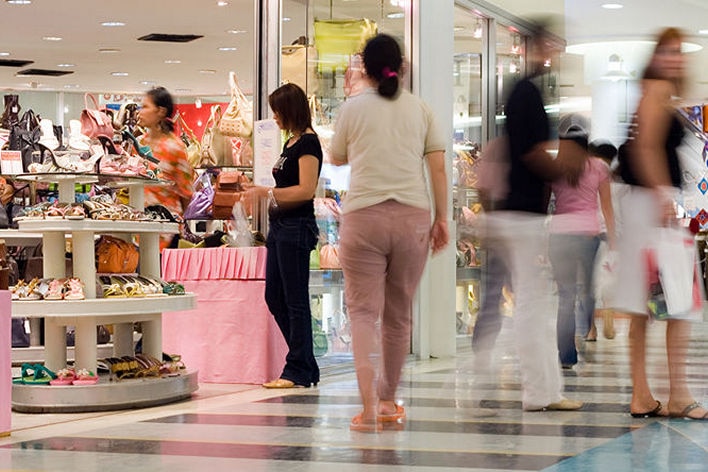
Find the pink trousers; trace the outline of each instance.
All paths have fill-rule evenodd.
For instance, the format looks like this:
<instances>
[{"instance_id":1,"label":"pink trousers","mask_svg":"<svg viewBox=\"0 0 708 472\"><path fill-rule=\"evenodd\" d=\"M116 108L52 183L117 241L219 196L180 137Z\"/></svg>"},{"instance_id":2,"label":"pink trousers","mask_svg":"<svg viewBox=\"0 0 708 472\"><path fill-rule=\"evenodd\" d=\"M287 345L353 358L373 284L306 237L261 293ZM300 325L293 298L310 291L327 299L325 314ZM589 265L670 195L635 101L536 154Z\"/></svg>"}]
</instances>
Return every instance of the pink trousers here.
<instances>
[{"instance_id":1,"label":"pink trousers","mask_svg":"<svg viewBox=\"0 0 708 472\"><path fill-rule=\"evenodd\" d=\"M344 214L341 225L339 255L343 270L345 283L345 298L352 331L352 346L360 392L365 405L373 405L378 399L386 401L394 400L403 365L410 351L412 298L416 291L427 259L431 224L429 211L389 200L376 205Z\"/></svg>"}]
</instances>

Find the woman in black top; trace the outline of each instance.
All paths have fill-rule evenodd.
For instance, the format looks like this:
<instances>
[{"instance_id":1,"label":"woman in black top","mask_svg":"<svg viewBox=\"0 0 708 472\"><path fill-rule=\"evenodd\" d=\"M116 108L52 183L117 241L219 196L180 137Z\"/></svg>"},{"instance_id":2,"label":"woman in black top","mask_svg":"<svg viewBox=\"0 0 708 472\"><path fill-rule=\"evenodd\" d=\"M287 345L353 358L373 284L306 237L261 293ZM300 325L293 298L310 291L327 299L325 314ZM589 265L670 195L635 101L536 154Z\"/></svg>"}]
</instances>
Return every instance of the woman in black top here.
<instances>
[{"instance_id":1,"label":"woman in black top","mask_svg":"<svg viewBox=\"0 0 708 472\"><path fill-rule=\"evenodd\" d=\"M315 219L313 201L322 164L322 151L318 137L311 128L311 115L307 98L303 90L295 84L285 84L274 91L268 98L277 125L289 134L280 157L275 164L272 171L276 184L274 188L257 186L247 190L250 198L267 197L269 202L269 231L266 244L267 250L265 300L284 337L289 349L285 366L279 378L262 385L267 388L283 388L306 387L319 383L319 369L314 357L312 334L309 289L309 257L317 242L318 230Z\"/></svg>"}]
</instances>

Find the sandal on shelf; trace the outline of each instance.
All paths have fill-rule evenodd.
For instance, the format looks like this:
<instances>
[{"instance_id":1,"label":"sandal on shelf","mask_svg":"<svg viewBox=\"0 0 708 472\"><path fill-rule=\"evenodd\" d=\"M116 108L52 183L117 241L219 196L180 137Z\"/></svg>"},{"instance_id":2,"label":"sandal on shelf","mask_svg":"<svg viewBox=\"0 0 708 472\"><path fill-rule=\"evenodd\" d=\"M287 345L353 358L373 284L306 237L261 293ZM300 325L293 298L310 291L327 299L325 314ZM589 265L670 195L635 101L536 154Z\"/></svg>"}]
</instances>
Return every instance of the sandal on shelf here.
<instances>
[{"instance_id":1,"label":"sandal on shelf","mask_svg":"<svg viewBox=\"0 0 708 472\"><path fill-rule=\"evenodd\" d=\"M84 285L81 280L75 277L73 277L68 279L65 285L68 289L68 293L64 293L64 300L85 300L84 289Z\"/></svg>"},{"instance_id":2,"label":"sandal on shelf","mask_svg":"<svg viewBox=\"0 0 708 472\"><path fill-rule=\"evenodd\" d=\"M74 203L68 208L64 214L64 218L70 220L82 220L86 218L86 213L82 204L78 204Z\"/></svg>"},{"instance_id":3,"label":"sandal on shelf","mask_svg":"<svg viewBox=\"0 0 708 472\"><path fill-rule=\"evenodd\" d=\"M57 220L64 219L64 216L69 206L67 203L63 203L55 202L54 204L45 209L45 219L52 220Z\"/></svg>"},{"instance_id":4,"label":"sandal on shelf","mask_svg":"<svg viewBox=\"0 0 708 472\"><path fill-rule=\"evenodd\" d=\"M185 295L185 289L183 285L177 282L166 282L163 286L163 292L170 296L177 295Z\"/></svg>"},{"instance_id":5,"label":"sandal on shelf","mask_svg":"<svg viewBox=\"0 0 708 472\"><path fill-rule=\"evenodd\" d=\"M57 378L50 381L49 383L54 386L60 385L71 385L76 378L76 373L73 369L67 368L59 370L56 374Z\"/></svg>"},{"instance_id":6,"label":"sandal on shelf","mask_svg":"<svg viewBox=\"0 0 708 472\"><path fill-rule=\"evenodd\" d=\"M65 295L65 285L66 279L52 279L49 283L48 290L44 296L44 300L60 300L64 299Z\"/></svg>"},{"instance_id":7,"label":"sandal on shelf","mask_svg":"<svg viewBox=\"0 0 708 472\"><path fill-rule=\"evenodd\" d=\"M39 283L39 278L34 278L28 283L24 283L18 288L16 288L15 293L17 297L16 300L41 300L42 296L37 290Z\"/></svg>"},{"instance_id":8,"label":"sandal on shelf","mask_svg":"<svg viewBox=\"0 0 708 472\"><path fill-rule=\"evenodd\" d=\"M361 412L352 418L350 425L350 431L360 432L365 433L378 433L383 431L383 425L378 419L373 422L364 421Z\"/></svg>"},{"instance_id":9,"label":"sandal on shelf","mask_svg":"<svg viewBox=\"0 0 708 472\"><path fill-rule=\"evenodd\" d=\"M53 372L40 364L32 364L24 363L21 368L21 377L13 379L13 384L38 385L47 385L58 376Z\"/></svg>"},{"instance_id":10,"label":"sandal on shelf","mask_svg":"<svg viewBox=\"0 0 708 472\"><path fill-rule=\"evenodd\" d=\"M81 369L76 372L76 378L73 380L72 385L92 385L97 383L99 379L98 375L94 374L93 372L86 369Z\"/></svg>"},{"instance_id":11,"label":"sandal on shelf","mask_svg":"<svg viewBox=\"0 0 708 472\"><path fill-rule=\"evenodd\" d=\"M120 284L116 283L111 284L103 286L103 298L125 298L126 294Z\"/></svg>"}]
</instances>

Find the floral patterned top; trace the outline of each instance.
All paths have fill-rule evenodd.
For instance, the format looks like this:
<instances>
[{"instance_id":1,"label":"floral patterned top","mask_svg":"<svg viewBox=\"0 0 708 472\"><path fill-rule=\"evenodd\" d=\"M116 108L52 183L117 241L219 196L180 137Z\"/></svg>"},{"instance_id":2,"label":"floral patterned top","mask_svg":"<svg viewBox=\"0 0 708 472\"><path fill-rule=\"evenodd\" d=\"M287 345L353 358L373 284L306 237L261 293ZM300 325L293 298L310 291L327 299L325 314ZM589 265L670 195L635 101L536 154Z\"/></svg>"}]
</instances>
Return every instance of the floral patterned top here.
<instances>
[{"instance_id":1,"label":"floral patterned top","mask_svg":"<svg viewBox=\"0 0 708 472\"><path fill-rule=\"evenodd\" d=\"M171 186L149 186L145 188L145 205L161 204L176 214L182 216L184 211L182 205L181 198L189 200L192 194L193 171L188 162L186 148L183 142L173 134L169 134L165 139L155 140L141 139L141 145L150 145L153 155L161 162L157 166L159 170L158 178L175 183Z\"/></svg>"}]
</instances>

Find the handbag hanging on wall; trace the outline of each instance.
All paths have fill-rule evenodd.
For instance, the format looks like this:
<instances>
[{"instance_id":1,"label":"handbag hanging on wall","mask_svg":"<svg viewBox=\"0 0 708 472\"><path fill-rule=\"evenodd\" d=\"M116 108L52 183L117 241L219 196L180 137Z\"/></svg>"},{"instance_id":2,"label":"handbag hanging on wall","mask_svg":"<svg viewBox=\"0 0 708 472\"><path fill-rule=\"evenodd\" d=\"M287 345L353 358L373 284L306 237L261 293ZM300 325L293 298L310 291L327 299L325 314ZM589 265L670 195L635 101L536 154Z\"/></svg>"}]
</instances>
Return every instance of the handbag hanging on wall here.
<instances>
[{"instance_id":1,"label":"handbag hanging on wall","mask_svg":"<svg viewBox=\"0 0 708 472\"><path fill-rule=\"evenodd\" d=\"M219 130L223 136L248 138L252 135L253 127L253 111L252 104L248 100L240 88L235 74L232 70L229 74L229 81L231 92L231 99L229 104L223 114L219 123Z\"/></svg>"},{"instance_id":2,"label":"handbag hanging on wall","mask_svg":"<svg viewBox=\"0 0 708 472\"><path fill-rule=\"evenodd\" d=\"M201 158L201 145L193 131L189 127L180 113L177 113L175 122L178 122L181 130L181 138L187 148L187 155L189 164L193 167L197 167Z\"/></svg>"},{"instance_id":3,"label":"handbag hanging on wall","mask_svg":"<svg viewBox=\"0 0 708 472\"><path fill-rule=\"evenodd\" d=\"M219 124L221 120L222 114L220 105L213 105L211 109L211 114L206 124L201 144L201 148L202 152L198 167L229 166L233 166L233 153L231 141L219 131Z\"/></svg>"},{"instance_id":4,"label":"handbag hanging on wall","mask_svg":"<svg viewBox=\"0 0 708 472\"><path fill-rule=\"evenodd\" d=\"M377 25L373 20L365 19L343 20L336 19L332 20L315 20L314 27L315 46L318 54L318 71L322 73L327 72L331 73L338 68L345 70L348 65L350 55L361 52L367 40L377 34Z\"/></svg>"},{"instance_id":5,"label":"handbag hanging on wall","mask_svg":"<svg viewBox=\"0 0 708 472\"><path fill-rule=\"evenodd\" d=\"M112 119L102 110L100 110L96 97L87 92L84 97L85 104L85 108L81 113L80 119L81 125L81 133L90 138L96 138L99 136L103 136L113 139L114 129L112 123ZM91 106L89 103L91 100Z\"/></svg>"}]
</instances>

